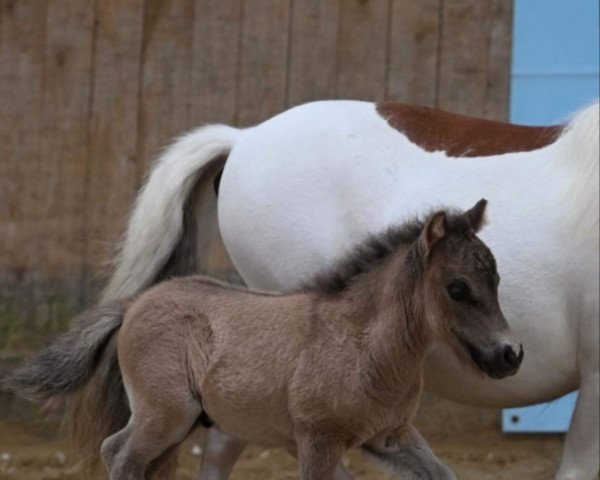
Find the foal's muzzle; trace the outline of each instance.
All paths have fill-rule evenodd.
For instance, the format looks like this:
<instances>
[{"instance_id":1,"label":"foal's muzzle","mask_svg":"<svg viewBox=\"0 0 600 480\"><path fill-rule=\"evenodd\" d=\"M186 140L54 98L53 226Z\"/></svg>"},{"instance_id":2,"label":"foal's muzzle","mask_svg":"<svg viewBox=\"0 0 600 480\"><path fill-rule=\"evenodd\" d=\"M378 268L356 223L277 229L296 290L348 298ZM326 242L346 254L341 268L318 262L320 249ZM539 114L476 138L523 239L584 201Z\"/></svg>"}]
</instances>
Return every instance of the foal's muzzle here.
<instances>
[{"instance_id":1,"label":"foal's muzzle","mask_svg":"<svg viewBox=\"0 0 600 480\"><path fill-rule=\"evenodd\" d=\"M468 344L469 353L472 359L478 366L482 370L489 376L495 379L499 379L516 374L523 360L524 354L523 348L521 344L517 346L507 343L501 343L488 351L483 351L472 345Z\"/></svg>"}]
</instances>

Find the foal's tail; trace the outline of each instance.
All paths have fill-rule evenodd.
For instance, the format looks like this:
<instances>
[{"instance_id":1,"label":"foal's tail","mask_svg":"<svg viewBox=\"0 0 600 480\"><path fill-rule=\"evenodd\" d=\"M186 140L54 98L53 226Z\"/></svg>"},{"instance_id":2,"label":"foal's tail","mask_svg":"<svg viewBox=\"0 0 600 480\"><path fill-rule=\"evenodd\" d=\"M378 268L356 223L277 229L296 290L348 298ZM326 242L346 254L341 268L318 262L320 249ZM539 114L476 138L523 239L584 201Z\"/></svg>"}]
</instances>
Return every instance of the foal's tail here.
<instances>
[{"instance_id":1,"label":"foal's tail","mask_svg":"<svg viewBox=\"0 0 600 480\"><path fill-rule=\"evenodd\" d=\"M120 327L129 301L116 301L86 311L75 320L71 329L35 356L28 364L13 371L0 381L1 390L11 391L18 396L31 400L51 404L60 403L62 399L72 404L71 427L78 448L81 452L84 463L90 465L99 460L100 445L105 438L120 429L127 423L130 412L117 357L116 344L116 333Z\"/></svg>"},{"instance_id":2,"label":"foal's tail","mask_svg":"<svg viewBox=\"0 0 600 480\"><path fill-rule=\"evenodd\" d=\"M174 142L157 161L135 203L116 265L115 271L103 295L103 301L129 297L140 292L163 277L180 275L195 272L196 251L191 242L195 241L196 232L194 227L186 227L187 217L193 218L192 192L200 179L210 174L217 175L242 131L225 125L209 125L188 133Z\"/></svg>"}]
</instances>

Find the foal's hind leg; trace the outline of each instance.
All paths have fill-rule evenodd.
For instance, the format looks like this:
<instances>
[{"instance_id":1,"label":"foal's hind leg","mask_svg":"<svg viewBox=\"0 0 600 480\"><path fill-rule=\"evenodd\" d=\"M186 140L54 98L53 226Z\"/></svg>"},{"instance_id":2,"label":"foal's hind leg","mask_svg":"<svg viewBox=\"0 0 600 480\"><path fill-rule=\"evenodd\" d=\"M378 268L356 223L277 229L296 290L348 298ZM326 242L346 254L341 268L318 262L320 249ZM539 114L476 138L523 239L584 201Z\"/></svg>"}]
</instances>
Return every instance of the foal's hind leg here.
<instances>
[{"instance_id":1,"label":"foal's hind leg","mask_svg":"<svg viewBox=\"0 0 600 480\"><path fill-rule=\"evenodd\" d=\"M121 431L105 440L102 447L102 456L111 480L144 480L148 478L174 478L174 456L177 450L177 445L188 435L201 411L200 403L184 392L172 392L154 397L141 396L138 391L131 396L132 416L127 426Z\"/></svg>"},{"instance_id":2,"label":"foal's hind leg","mask_svg":"<svg viewBox=\"0 0 600 480\"><path fill-rule=\"evenodd\" d=\"M101 449L101 456L104 464L109 475L110 480L131 479L131 480L144 479L144 468L140 465L128 458L127 455L124 455L125 447L131 435L130 423L125 428L104 440Z\"/></svg>"}]
</instances>

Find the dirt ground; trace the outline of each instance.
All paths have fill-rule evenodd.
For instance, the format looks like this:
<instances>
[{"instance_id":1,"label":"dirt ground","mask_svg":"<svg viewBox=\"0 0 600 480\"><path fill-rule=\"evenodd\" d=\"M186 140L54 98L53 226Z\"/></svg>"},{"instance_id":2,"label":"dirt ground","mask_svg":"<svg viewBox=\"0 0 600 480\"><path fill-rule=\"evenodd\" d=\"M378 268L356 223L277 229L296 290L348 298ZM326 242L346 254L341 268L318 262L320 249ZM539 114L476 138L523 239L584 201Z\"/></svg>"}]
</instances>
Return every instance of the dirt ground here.
<instances>
[{"instance_id":1,"label":"dirt ground","mask_svg":"<svg viewBox=\"0 0 600 480\"><path fill-rule=\"evenodd\" d=\"M530 437L509 437L496 432L487 432L467 435L456 435L451 438L429 440L436 453L457 473L461 480L547 480L551 479L560 454L562 440L559 436ZM66 441L52 432L20 423L0 423L0 480L92 480L76 468L76 455L70 450ZM250 448L243 454L232 476L233 480L285 480L297 478L295 461L284 451ZM201 457L202 433L195 433L183 446L178 479L193 480ZM350 451L343 461L359 480L382 480L391 478L356 451ZM106 478L100 472L93 480Z\"/></svg>"}]
</instances>

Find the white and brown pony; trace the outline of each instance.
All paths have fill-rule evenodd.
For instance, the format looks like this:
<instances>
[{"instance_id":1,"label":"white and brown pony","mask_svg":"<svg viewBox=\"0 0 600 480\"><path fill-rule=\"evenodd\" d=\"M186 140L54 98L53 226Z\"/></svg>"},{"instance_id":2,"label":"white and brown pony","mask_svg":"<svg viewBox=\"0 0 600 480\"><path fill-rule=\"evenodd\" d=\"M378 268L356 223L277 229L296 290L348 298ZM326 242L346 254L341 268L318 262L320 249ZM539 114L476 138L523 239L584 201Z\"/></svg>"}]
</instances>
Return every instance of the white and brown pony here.
<instances>
[{"instance_id":1,"label":"white and brown pony","mask_svg":"<svg viewBox=\"0 0 600 480\"><path fill-rule=\"evenodd\" d=\"M338 258L361 238L442 204L465 208L481 197L489 198L492 223L482 237L495 253L503 281L501 302L513 332L522 340L528 354L518 375L496 382L474 374L466 374L452 351L439 344L430 354L426 371L426 389L448 398L480 406L513 407L551 400L579 388L580 392L557 480L591 480L599 473L599 417L599 112L597 103L578 114L564 127L525 127L475 119L417 107L349 101L322 101L295 107L255 127L241 130L219 125L203 127L181 138L160 158L138 198L113 278L104 294L105 301L135 294L166 275L193 272L199 254L193 249L197 231L193 220L195 186L224 167L219 187L218 220L226 248L243 279L250 287L273 290L292 289ZM213 436L209 441L201 479L226 479L241 449L233 440Z\"/></svg>"}]
</instances>

